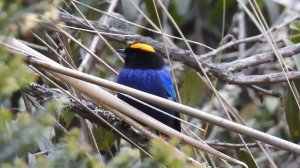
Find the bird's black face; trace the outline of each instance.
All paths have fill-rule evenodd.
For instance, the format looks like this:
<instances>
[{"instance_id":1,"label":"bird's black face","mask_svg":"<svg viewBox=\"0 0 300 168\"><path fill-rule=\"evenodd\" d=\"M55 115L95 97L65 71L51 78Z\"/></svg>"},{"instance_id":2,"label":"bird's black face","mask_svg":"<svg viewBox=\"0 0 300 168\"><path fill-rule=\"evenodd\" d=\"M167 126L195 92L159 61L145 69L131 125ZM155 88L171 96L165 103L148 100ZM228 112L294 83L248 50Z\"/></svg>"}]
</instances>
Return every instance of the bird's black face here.
<instances>
[{"instance_id":1,"label":"bird's black face","mask_svg":"<svg viewBox=\"0 0 300 168\"><path fill-rule=\"evenodd\" d=\"M135 69L159 69L163 67L164 65L164 61L162 57L157 54L153 48L149 45L141 43L135 43L130 45L125 49L121 49L116 51L124 54L125 62L124 68Z\"/></svg>"}]
</instances>

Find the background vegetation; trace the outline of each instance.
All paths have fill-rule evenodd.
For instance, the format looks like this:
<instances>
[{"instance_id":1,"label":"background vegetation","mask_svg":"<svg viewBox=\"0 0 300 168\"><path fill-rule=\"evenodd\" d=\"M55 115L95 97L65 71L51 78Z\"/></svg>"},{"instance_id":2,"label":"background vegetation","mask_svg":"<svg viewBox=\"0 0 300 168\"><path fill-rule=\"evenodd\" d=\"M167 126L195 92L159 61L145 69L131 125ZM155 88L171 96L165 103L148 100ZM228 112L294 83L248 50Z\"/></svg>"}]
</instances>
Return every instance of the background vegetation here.
<instances>
[{"instance_id":1,"label":"background vegetation","mask_svg":"<svg viewBox=\"0 0 300 168\"><path fill-rule=\"evenodd\" d=\"M184 0L145 1L133 0L105 0L67 1L5 0L0 2L0 80L0 167L189 167L241 167L245 165L249 167L299 167L299 146L293 152L291 144L285 144L280 149L266 142L260 143L257 138L237 134L234 129L220 127L205 120L200 120L194 116L181 115L181 119L190 124L183 123L183 134L193 138L240 162L224 158L218 153L210 152L195 145L177 139L181 136L173 136L165 141L141 130L137 131L126 119L114 112L115 109L105 103L101 104L87 93L79 89L60 76L38 63L30 62L28 55L33 56L31 50L11 45L9 41L14 38L62 65L101 78L114 81L118 71L122 66L122 59L116 54L114 49L123 48L133 42L145 42L151 44L166 60L176 81L176 86L181 103L210 114L224 118L277 137L298 144L300 139L299 86L299 36L300 28L299 20L300 2L289 0L284 1L270 0L247 1L239 0L204 0L200 1ZM90 108L94 111L99 110L98 114L109 124L87 112ZM46 92L32 92L38 88L32 82L39 83ZM174 148L179 146L180 152Z\"/></svg>"}]
</instances>

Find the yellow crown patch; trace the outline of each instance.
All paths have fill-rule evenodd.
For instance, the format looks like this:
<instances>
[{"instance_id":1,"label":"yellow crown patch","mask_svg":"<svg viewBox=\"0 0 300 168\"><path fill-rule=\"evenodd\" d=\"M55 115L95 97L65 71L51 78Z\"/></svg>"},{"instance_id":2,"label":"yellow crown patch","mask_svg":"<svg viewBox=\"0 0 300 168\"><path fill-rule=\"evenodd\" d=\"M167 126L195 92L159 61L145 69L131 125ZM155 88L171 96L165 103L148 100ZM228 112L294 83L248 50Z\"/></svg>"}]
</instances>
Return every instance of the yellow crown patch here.
<instances>
[{"instance_id":1,"label":"yellow crown patch","mask_svg":"<svg viewBox=\"0 0 300 168\"><path fill-rule=\"evenodd\" d=\"M129 48L135 49L139 49L150 52L155 52L154 48L151 46L147 44L141 43L135 43L129 46Z\"/></svg>"}]
</instances>

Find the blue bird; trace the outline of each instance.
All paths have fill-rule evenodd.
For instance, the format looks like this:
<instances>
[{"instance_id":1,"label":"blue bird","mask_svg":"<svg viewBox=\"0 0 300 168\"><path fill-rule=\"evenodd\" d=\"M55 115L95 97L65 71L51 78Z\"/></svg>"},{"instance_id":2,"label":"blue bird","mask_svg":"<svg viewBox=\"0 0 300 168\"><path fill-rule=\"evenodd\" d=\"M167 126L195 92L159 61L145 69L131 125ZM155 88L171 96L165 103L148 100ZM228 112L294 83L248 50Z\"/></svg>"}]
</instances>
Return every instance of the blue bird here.
<instances>
[{"instance_id":1,"label":"blue bird","mask_svg":"<svg viewBox=\"0 0 300 168\"><path fill-rule=\"evenodd\" d=\"M174 89L171 75L168 69L165 65L164 61L162 57L156 53L153 47L147 44L139 43L135 43L130 45L125 49L116 50L124 56L125 64L121 70L117 79L117 83L133 88L170 100L177 101L176 94ZM180 132L181 130L181 126L180 121L164 114L146 105L140 103L130 98L120 94L117 94L119 98L143 112L159 121ZM179 113L168 109L156 106L157 105L149 104L172 115L180 118Z\"/></svg>"}]
</instances>

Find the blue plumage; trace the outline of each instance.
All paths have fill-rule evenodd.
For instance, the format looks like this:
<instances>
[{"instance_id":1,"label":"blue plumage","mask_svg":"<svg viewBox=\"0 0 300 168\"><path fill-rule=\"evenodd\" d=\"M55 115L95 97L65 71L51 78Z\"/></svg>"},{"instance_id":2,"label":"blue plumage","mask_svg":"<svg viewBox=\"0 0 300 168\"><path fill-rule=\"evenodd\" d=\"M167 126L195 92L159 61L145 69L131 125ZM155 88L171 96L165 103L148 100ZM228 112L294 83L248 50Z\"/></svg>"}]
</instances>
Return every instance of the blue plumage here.
<instances>
[{"instance_id":1,"label":"blue plumage","mask_svg":"<svg viewBox=\"0 0 300 168\"><path fill-rule=\"evenodd\" d=\"M125 68L120 71L117 82L124 85L143 91L149 93L165 98L169 98L169 96L172 100L176 100L176 95L174 90L172 81L170 77L170 74L166 67L157 70L151 69L129 69Z\"/></svg>"},{"instance_id":2,"label":"blue plumage","mask_svg":"<svg viewBox=\"0 0 300 168\"><path fill-rule=\"evenodd\" d=\"M177 100L175 90L174 90L172 78L170 72L166 66L165 66L162 58L154 52L145 51L139 48L138 49L134 48L133 50L130 46L123 53L126 55L125 60L125 66L120 72L117 81L118 83L152 94L164 98L175 101ZM123 95L119 94L118 95L119 98L143 112L159 121L177 130L177 131L181 131L180 121L164 114L152 108L138 102ZM164 111L174 116L179 117L179 113L173 111L165 108L159 107L151 104L151 105ZM150 50L149 46L147 45L147 50ZM142 44L141 43L142 47L146 44Z\"/></svg>"}]
</instances>

